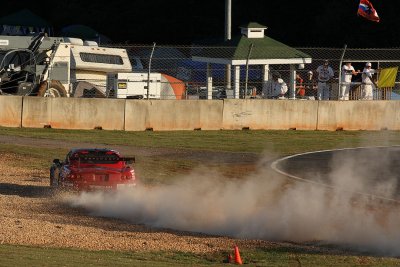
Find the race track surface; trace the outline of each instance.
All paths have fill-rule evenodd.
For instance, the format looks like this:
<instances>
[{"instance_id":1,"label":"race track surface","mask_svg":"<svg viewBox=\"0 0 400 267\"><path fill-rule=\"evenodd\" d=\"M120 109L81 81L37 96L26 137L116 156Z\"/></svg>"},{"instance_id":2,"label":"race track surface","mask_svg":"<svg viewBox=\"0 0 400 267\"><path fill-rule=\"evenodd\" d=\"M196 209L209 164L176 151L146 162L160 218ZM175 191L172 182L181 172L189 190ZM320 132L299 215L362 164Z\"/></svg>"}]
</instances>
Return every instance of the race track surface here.
<instances>
[{"instance_id":1,"label":"race track surface","mask_svg":"<svg viewBox=\"0 0 400 267\"><path fill-rule=\"evenodd\" d=\"M392 182L395 192L400 195L400 147L396 146L388 147L364 147L333 150L328 150L312 152L294 155L280 159L274 162L272 166L276 171L286 176L298 181L302 181L329 187L335 187L337 179L347 175L350 183L351 177L362 180L363 183L368 184L369 189L380 186L379 184ZM361 193L386 198L379 193L369 190Z\"/></svg>"}]
</instances>

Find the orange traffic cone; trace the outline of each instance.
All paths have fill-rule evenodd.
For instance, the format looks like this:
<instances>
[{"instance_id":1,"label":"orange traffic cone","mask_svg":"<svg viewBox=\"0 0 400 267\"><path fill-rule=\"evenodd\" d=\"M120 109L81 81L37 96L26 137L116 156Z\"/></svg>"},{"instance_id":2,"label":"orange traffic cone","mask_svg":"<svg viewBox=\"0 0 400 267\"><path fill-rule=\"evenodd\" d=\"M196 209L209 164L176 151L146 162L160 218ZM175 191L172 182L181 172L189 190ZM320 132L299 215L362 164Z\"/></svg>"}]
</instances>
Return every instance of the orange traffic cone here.
<instances>
[{"instance_id":1,"label":"orange traffic cone","mask_svg":"<svg viewBox=\"0 0 400 267\"><path fill-rule=\"evenodd\" d=\"M238 246L236 244L234 247L234 258L235 264L243 265L241 264L243 264L241 258Z\"/></svg>"}]
</instances>

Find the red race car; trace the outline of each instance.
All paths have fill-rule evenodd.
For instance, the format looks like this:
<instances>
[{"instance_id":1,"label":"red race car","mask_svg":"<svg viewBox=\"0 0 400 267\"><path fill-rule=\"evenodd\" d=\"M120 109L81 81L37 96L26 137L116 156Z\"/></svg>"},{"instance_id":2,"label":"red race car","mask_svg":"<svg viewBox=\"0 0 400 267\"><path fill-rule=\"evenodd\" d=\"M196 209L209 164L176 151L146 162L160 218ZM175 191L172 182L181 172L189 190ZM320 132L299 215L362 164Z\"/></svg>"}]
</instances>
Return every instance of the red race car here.
<instances>
[{"instance_id":1,"label":"red race car","mask_svg":"<svg viewBox=\"0 0 400 267\"><path fill-rule=\"evenodd\" d=\"M109 149L96 149L90 148L88 149L72 149L67 155L65 161L62 162L58 159L54 159L50 171L50 186L54 187L79 190L116 189L127 187L132 187L136 186L136 179L134 169L130 166L136 159L132 157L130 158L122 157L119 152Z\"/></svg>"}]
</instances>

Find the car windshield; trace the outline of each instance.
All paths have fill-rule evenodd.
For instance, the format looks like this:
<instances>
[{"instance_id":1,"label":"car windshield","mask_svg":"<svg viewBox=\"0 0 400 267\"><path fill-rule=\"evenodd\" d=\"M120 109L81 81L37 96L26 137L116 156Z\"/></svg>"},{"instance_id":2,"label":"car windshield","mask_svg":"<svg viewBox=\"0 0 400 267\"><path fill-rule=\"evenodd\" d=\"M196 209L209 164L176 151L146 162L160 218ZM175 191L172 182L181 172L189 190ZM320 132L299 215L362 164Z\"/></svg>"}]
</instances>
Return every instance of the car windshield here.
<instances>
[{"instance_id":1,"label":"car windshield","mask_svg":"<svg viewBox=\"0 0 400 267\"><path fill-rule=\"evenodd\" d=\"M119 162L120 161L120 157L116 154L112 152L108 151L80 151L82 152L77 152L72 154L70 158L71 162L78 162L81 164L114 164Z\"/></svg>"}]
</instances>

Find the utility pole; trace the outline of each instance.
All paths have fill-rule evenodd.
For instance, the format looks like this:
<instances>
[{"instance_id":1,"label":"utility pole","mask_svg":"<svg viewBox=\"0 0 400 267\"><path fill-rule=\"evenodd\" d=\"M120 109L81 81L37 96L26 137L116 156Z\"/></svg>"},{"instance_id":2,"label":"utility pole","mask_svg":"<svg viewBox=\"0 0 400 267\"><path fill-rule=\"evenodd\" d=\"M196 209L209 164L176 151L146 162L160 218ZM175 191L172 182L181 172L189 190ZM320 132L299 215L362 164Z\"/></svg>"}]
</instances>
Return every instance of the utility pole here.
<instances>
[{"instance_id":1,"label":"utility pole","mask_svg":"<svg viewBox=\"0 0 400 267\"><path fill-rule=\"evenodd\" d=\"M231 38L231 17L232 5L231 1L233 0L225 0L225 40L230 40Z\"/></svg>"},{"instance_id":2,"label":"utility pole","mask_svg":"<svg viewBox=\"0 0 400 267\"><path fill-rule=\"evenodd\" d=\"M231 22L232 0L225 0L225 41L231 40ZM225 73L226 79L226 90L231 90L231 66L232 65L228 64L226 66L226 75Z\"/></svg>"}]
</instances>

